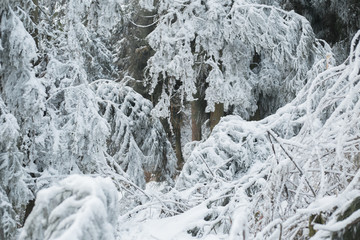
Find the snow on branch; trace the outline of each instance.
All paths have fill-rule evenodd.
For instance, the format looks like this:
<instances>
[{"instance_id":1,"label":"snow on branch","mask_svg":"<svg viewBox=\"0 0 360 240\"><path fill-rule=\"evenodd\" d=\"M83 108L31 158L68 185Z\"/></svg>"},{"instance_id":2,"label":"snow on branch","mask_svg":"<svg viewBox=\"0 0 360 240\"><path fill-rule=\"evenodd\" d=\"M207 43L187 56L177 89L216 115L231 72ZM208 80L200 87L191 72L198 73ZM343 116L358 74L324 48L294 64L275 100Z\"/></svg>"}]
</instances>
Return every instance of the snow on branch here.
<instances>
[{"instance_id":1,"label":"snow on branch","mask_svg":"<svg viewBox=\"0 0 360 240\"><path fill-rule=\"evenodd\" d=\"M149 44L155 50L155 54L149 59L147 70L148 81L152 92L158 84L162 84L163 92L170 97L178 91L184 100L193 101L193 96L197 91L197 82L207 85L206 93L207 111L214 111L214 103L224 103L226 109L231 105L235 105L239 114L246 119L255 113L260 95L266 99L262 107L270 113L275 111L276 106L281 106L293 98L306 82L308 71L320 60L325 58L327 53L331 51L328 45L320 42L316 39L309 23L305 18L292 12L288 12L271 6L256 4L243 0L229 1L172 1L162 0L159 6L159 22L154 30L148 37ZM166 97L162 96L153 113L162 117L166 117ZM201 78L200 69L205 69L206 75L204 79Z\"/></svg>"},{"instance_id":2,"label":"snow on branch","mask_svg":"<svg viewBox=\"0 0 360 240\"><path fill-rule=\"evenodd\" d=\"M360 126L358 120L360 116L360 46L358 42L360 31L353 40L349 59L339 66L331 67L320 74L316 68L308 76L315 76L310 79L295 99L280 109L274 114L258 122L248 122L237 116L225 116L214 129L209 138L195 147L188 158L176 183L176 189L164 195L164 199L175 195L176 202L183 203L188 210L183 214L179 211L177 222L187 218L191 212L196 219L185 221L181 229L185 233L201 238L213 235L222 236L226 239L237 239L245 236L246 239L290 239L300 237L308 238L312 236L316 239L330 238L334 231L342 231L358 221L358 211L347 215L339 220L349 205L359 197L360 157ZM161 239L160 234L152 233Z\"/></svg>"},{"instance_id":3,"label":"snow on branch","mask_svg":"<svg viewBox=\"0 0 360 240\"><path fill-rule=\"evenodd\" d=\"M19 127L15 118L11 113L9 113L0 95L0 173L0 238L5 239L15 239L15 229L23 217L22 210L33 196L25 182L26 174L21 164L23 156L16 146L19 134Z\"/></svg>"},{"instance_id":4,"label":"snow on branch","mask_svg":"<svg viewBox=\"0 0 360 240\"><path fill-rule=\"evenodd\" d=\"M239 183L238 176L248 176L255 184L250 185L244 184L236 186L239 192L241 188L248 193L249 201L249 230L251 234L257 234L258 229L262 229L281 218L281 229L282 238L287 239L297 234L307 227L310 214L303 211L295 211L300 208L305 209L314 207L308 204L334 195L332 206L322 213L325 220L333 209L342 205L341 197L335 198L338 194L344 191L347 195L358 188L357 176L359 172L360 140L360 128L358 121L360 110L360 79L359 75L360 65L360 47L357 43L360 32L354 38L351 52L347 62L337 67L330 68L319 75L302 89L297 97L290 103L282 108L275 114L259 122L247 122L229 117L222 120L208 140L201 144L195 149L184 167L185 171L181 175L177 183L177 187L186 186L186 182L216 182L222 186L235 186ZM215 168L229 163L230 156L226 155L227 146L233 146L228 143L222 144L230 136L237 133L234 126L245 129L246 137L232 139L242 139L240 146L228 147L240 153L230 155L234 158L244 155L239 159L246 163L250 161L249 167L245 167L240 164L233 172L231 185L227 182L215 181L207 172L208 167L215 173ZM201 165L201 161L196 153L201 151L208 165L197 169L195 173L189 175L189 167L193 164ZM256 237L260 239L280 234L278 226L267 233ZM257 142L253 145L249 144L248 139L256 134ZM260 178L255 177L253 169L260 169ZM216 142L211 139L221 136L221 141ZM321 214L316 209L312 214ZM251 164L251 158L246 156L255 156ZM206 148L207 144L214 148ZM209 192L211 188L204 186ZM221 135L219 129L224 129ZM272 132L268 137L266 132Z\"/></svg>"},{"instance_id":5,"label":"snow on branch","mask_svg":"<svg viewBox=\"0 0 360 240\"><path fill-rule=\"evenodd\" d=\"M175 172L176 164L176 157L159 119L151 116L152 103L144 98L129 87L122 86L121 84L109 81L105 81L98 84L94 84L94 90L96 93L103 117L110 124L111 134L108 141L108 152L137 185L141 187L145 187L144 171L154 174L159 181L161 179L170 181Z\"/></svg>"},{"instance_id":6,"label":"snow on branch","mask_svg":"<svg viewBox=\"0 0 360 240\"><path fill-rule=\"evenodd\" d=\"M76 175L72 175L53 186L47 189L41 190L37 195L35 206L30 215L22 231L19 239L70 239L79 240L92 239L96 240L100 239L107 240L115 239L115 232L117 220L117 210L118 198L116 188L110 179L98 178Z\"/></svg>"}]
</instances>

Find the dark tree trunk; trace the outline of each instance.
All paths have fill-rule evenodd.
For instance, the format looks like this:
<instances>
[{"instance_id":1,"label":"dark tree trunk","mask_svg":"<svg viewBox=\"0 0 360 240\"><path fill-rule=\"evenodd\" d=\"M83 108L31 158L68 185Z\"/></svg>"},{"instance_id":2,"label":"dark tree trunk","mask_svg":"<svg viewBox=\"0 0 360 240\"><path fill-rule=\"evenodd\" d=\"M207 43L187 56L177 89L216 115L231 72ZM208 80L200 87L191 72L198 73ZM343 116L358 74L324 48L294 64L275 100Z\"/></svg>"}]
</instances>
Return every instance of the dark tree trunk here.
<instances>
[{"instance_id":1,"label":"dark tree trunk","mask_svg":"<svg viewBox=\"0 0 360 240\"><path fill-rule=\"evenodd\" d=\"M30 214L33 209L33 208L35 205L35 199L32 199L32 201L31 199L26 207L24 218L24 220L23 225L24 225L26 220Z\"/></svg>"},{"instance_id":2,"label":"dark tree trunk","mask_svg":"<svg viewBox=\"0 0 360 240\"><path fill-rule=\"evenodd\" d=\"M171 103L171 123L173 130L175 147L175 151L177 159L177 163L178 169L182 169L184 162L182 151L181 140L181 127L183 119L182 120L182 115L180 111L180 107L179 105L178 107L176 103Z\"/></svg>"},{"instance_id":3,"label":"dark tree trunk","mask_svg":"<svg viewBox=\"0 0 360 240\"><path fill-rule=\"evenodd\" d=\"M224 104L222 103L217 103L216 105L215 103L215 108L214 112L211 112L210 115L210 130L212 131L214 127L218 124L222 116L224 116Z\"/></svg>"},{"instance_id":4,"label":"dark tree trunk","mask_svg":"<svg viewBox=\"0 0 360 240\"><path fill-rule=\"evenodd\" d=\"M202 110L201 106L201 102L200 100L196 100L191 102L191 113L192 131L192 141L200 141L201 139L201 127L202 123L201 118Z\"/></svg>"}]
</instances>

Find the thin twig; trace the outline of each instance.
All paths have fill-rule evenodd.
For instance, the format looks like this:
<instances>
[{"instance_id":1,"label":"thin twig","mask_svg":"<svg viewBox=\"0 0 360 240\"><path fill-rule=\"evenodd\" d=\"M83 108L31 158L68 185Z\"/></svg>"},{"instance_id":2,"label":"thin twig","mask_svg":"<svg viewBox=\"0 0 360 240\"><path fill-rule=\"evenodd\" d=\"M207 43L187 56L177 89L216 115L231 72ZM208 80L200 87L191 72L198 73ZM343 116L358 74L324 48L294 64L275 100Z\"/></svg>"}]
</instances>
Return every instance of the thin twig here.
<instances>
[{"instance_id":1,"label":"thin twig","mask_svg":"<svg viewBox=\"0 0 360 240\"><path fill-rule=\"evenodd\" d=\"M215 178L215 175L214 174L208 165L205 160L201 155L200 152L198 155L200 159L201 159L208 169L213 177Z\"/></svg>"},{"instance_id":2,"label":"thin twig","mask_svg":"<svg viewBox=\"0 0 360 240\"><path fill-rule=\"evenodd\" d=\"M271 133L269 132L271 131L267 131L269 135L270 135L277 141L281 148L289 159L292 161L295 166L299 171L300 176L304 176L304 179L314 196L315 198L316 196L316 194L314 190L306 178L306 176L305 176L303 171L300 167L295 161L293 158L286 150L282 145L278 139Z\"/></svg>"}]
</instances>

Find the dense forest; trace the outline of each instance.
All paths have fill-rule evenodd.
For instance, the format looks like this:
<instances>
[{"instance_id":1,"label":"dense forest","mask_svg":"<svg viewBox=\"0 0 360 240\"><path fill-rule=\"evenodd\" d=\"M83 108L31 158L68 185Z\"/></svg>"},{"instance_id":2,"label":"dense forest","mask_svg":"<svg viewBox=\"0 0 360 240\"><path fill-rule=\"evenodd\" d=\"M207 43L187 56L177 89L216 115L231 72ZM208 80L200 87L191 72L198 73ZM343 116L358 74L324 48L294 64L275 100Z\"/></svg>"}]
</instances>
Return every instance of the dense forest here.
<instances>
[{"instance_id":1,"label":"dense forest","mask_svg":"<svg viewBox=\"0 0 360 240\"><path fill-rule=\"evenodd\" d=\"M360 239L360 0L49 0L0 0L0 240L98 240L244 239Z\"/></svg>"}]
</instances>

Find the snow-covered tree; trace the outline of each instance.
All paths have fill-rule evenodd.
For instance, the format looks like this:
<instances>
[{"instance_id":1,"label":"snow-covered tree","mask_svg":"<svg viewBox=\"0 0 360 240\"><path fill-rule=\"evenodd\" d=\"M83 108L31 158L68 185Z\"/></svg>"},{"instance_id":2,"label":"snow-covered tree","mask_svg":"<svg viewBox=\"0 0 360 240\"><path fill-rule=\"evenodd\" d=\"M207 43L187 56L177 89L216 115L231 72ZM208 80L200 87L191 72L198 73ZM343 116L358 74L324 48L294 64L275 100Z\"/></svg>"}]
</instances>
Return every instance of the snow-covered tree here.
<instances>
[{"instance_id":1,"label":"snow-covered tree","mask_svg":"<svg viewBox=\"0 0 360 240\"><path fill-rule=\"evenodd\" d=\"M112 50L109 41L112 29L116 25L121 21L121 0L74 1L70 0L66 0L59 2L44 0L28 1L13 1L12 6L17 14L23 22L27 30L33 36L39 51L39 60L35 63L38 75L44 75L47 63L54 58L63 61L67 61L74 64L83 65L90 80L95 80L99 78L116 77L115 69L112 65Z\"/></svg>"},{"instance_id":2,"label":"snow-covered tree","mask_svg":"<svg viewBox=\"0 0 360 240\"><path fill-rule=\"evenodd\" d=\"M154 10L147 10L141 7L142 5L141 1L137 0L123 2L122 9L122 22L116 26L113 32L111 41L114 42L116 58L114 62L118 67L119 72L123 76L131 76L135 81L130 82L130 85L137 91L144 95L148 94L142 80L147 61L152 54L152 50L149 46L146 40L146 36L155 28L156 24L153 22L155 13Z\"/></svg>"},{"instance_id":3,"label":"snow-covered tree","mask_svg":"<svg viewBox=\"0 0 360 240\"><path fill-rule=\"evenodd\" d=\"M326 60L320 61L314 68L312 76L296 98L272 115L258 122L248 122L237 116L227 116L216 126L208 139L195 147L186 162L176 184L176 188L163 196L164 203L151 203L151 206L161 208L163 212L171 213L178 212L178 216L161 221L162 225L168 223L169 228L173 224L182 223L177 230L178 236L185 233L202 238L216 236L223 239L306 239L329 239L335 236L339 238L350 228L356 229L359 213L358 207L359 187L360 126L358 121L360 110L360 58L359 31L352 42L350 55L346 62L336 67L331 66L325 71L321 70L327 65ZM143 209L132 223L148 218L159 218L163 215L154 216L151 211ZM155 237L171 236L170 232L157 234L157 229L149 232Z\"/></svg>"},{"instance_id":4,"label":"snow-covered tree","mask_svg":"<svg viewBox=\"0 0 360 240\"><path fill-rule=\"evenodd\" d=\"M171 181L171 177L175 175L176 161L175 155L168 140L165 132L158 118L151 116L152 105L150 101L145 99L129 87L124 86L120 83L116 83L109 81L100 81L93 84L97 95L100 99L98 100L101 107L103 117L110 123L111 133L108 142L108 152L137 185L144 187L145 182L144 175L144 171L156 175L155 179Z\"/></svg>"},{"instance_id":5,"label":"snow-covered tree","mask_svg":"<svg viewBox=\"0 0 360 240\"><path fill-rule=\"evenodd\" d=\"M5 191L7 195L15 209L19 210L27 204L27 202L32 196L27 186L24 181L25 173L21 165L22 163L23 157L22 153L18 150L17 146L17 142L19 135L19 127L15 118L12 114L9 113L4 103L0 96L0 124L1 122L0 131L1 136L0 143L0 165L1 179L0 184L1 188Z\"/></svg>"},{"instance_id":6,"label":"snow-covered tree","mask_svg":"<svg viewBox=\"0 0 360 240\"><path fill-rule=\"evenodd\" d=\"M83 240L88 239L101 240L99 239L108 240L115 239L115 233L117 221L118 198L116 188L110 179L101 177L93 178L85 176L76 175L72 175L62 181L56 185L38 192L34 208L29 217L20 235L19 239L70 239Z\"/></svg>"},{"instance_id":7,"label":"snow-covered tree","mask_svg":"<svg viewBox=\"0 0 360 240\"><path fill-rule=\"evenodd\" d=\"M2 188L0 188L0 237L3 239L15 239L16 233L17 222L16 221L16 214L6 194Z\"/></svg>"},{"instance_id":8,"label":"snow-covered tree","mask_svg":"<svg viewBox=\"0 0 360 240\"><path fill-rule=\"evenodd\" d=\"M10 115L0 95L0 174L0 239L15 239L15 235L17 226L22 223L24 216L24 210L29 200L33 198L32 194L25 182L26 174L21 165L23 158L22 154L17 147L17 142L19 134L19 127L15 118L11 113Z\"/></svg>"},{"instance_id":9,"label":"snow-covered tree","mask_svg":"<svg viewBox=\"0 0 360 240\"><path fill-rule=\"evenodd\" d=\"M33 73L31 70L31 62L36 59L36 48L34 42L12 10L6 0L0 7L1 20L0 75L0 163L0 173L1 203L4 207L2 211L1 222L1 235L11 238L15 235L14 228L17 224L21 224L24 219L24 209L30 199L32 199L32 194L24 180L27 175L22 167L24 163L24 153L19 150L19 143L23 137L21 127L25 125L24 129L29 130L29 126L36 127L37 122L29 123L29 116L25 116L30 111L22 112L22 106L34 106L30 115L34 114L32 120L37 119L35 114L39 111L36 105L36 97L38 89L34 88L30 94L29 92L30 85L36 85ZM12 218L12 223L5 224L4 220L9 222ZM23 93L29 93L25 98Z\"/></svg>"},{"instance_id":10,"label":"snow-covered tree","mask_svg":"<svg viewBox=\"0 0 360 240\"><path fill-rule=\"evenodd\" d=\"M297 0L260 0L260 2L270 5L276 5L286 10L293 10L297 13L307 18L309 21L317 38L325 40L332 48L333 53L339 64L343 62L347 57L351 40L360 27L360 21L355 16L360 14L360 2L356 0L313 0L309 1Z\"/></svg>"},{"instance_id":11,"label":"snow-covered tree","mask_svg":"<svg viewBox=\"0 0 360 240\"><path fill-rule=\"evenodd\" d=\"M324 223L328 221L328 216L337 208L342 205L342 198L346 195L352 199L358 195L358 158L360 153L358 136L360 131L357 119L359 114L359 56L360 47L357 43L360 32L353 41L349 61L337 67L331 68L315 77L299 94L292 102L259 123L225 118L213 132L212 137L219 135L231 142L237 143L242 146L237 154L226 155L229 144L214 143L215 148L206 148L207 142L198 146L192 153L177 184L178 188L190 186L184 183L191 181L193 187L198 187L195 179L200 180L200 184L212 182L229 188L219 187L218 191L205 186L203 191L210 191L209 196L214 195L214 191L222 195L229 194L228 204L228 212L237 209L237 202L244 204L244 200L239 201L239 197L247 199L248 208L245 213L235 211L228 216L232 219L245 217L247 224L244 228L234 229L240 226L228 226L231 233L241 234L245 232L259 239L269 238L280 234L283 238L299 235L305 235L304 231L308 226L311 215L322 214ZM249 156L257 158L250 168L244 168L243 163L249 162ZM245 132L244 137L233 137L238 132L233 130L244 125L241 132ZM220 220L220 215L217 209L211 216L227 225L226 219ZM187 168L193 164L204 166L196 171L188 172L195 168ZM325 206L316 205L330 199L334 199ZM213 207L221 205L224 201L218 201ZM318 229L330 229L318 225ZM222 136L218 133L223 127ZM208 144L213 141L210 136Z\"/></svg>"},{"instance_id":12,"label":"snow-covered tree","mask_svg":"<svg viewBox=\"0 0 360 240\"><path fill-rule=\"evenodd\" d=\"M7 6L7 11L2 15L1 30L3 51L1 57L2 68L1 75L1 95L10 112L15 116L19 125L19 136L18 143L19 149L24 155L23 165L29 166L28 171L42 171L45 159L51 159L51 146L52 132L49 124L50 120L46 106L46 82L42 79L37 77L33 65L37 58L37 51L36 44L32 37L26 30L22 22L16 15L10 6Z\"/></svg>"},{"instance_id":13,"label":"snow-covered tree","mask_svg":"<svg viewBox=\"0 0 360 240\"><path fill-rule=\"evenodd\" d=\"M335 66L335 58L328 44L314 36L328 36L329 29L327 24L321 32L313 20L329 13L346 35L358 26L357 19L348 17L359 11L357 1L245 0L156 0L61 0L2 0L0 4L0 239L41 239L149 239L185 239L193 237L208 239L339 239L349 234L353 236L358 225L360 194L359 190L360 128L358 121L360 112L360 32L353 38L350 54L343 64ZM182 122L182 116L191 117L192 124L203 124L208 117L211 132L201 141L194 141L182 148L185 142L180 135L196 126ZM181 154L185 156L184 166L177 177L175 155L170 143L174 144L182 168ZM343 43L337 43L328 38L338 54ZM309 16L313 8L318 8L308 20L289 9ZM201 140L201 129L197 128L192 140ZM37 194L35 207L27 203ZM166 131L158 117L169 117L163 121ZM229 114L217 124L224 112ZM336 9L342 2L347 8ZM174 132L175 139L167 139Z\"/></svg>"},{"instance_id":14,"label":"snow-covered tree","mask_svg":"<svg viewBox=\"0 0 360 240\"><path fill-rule=\"evenodd\" d=\"M207 102L206 112L214 112L216 103L224 103L225 111L231 106L235 106L235 111L246 119L253 115L259 106L263 116L272 113L280 106L291 100L302 87L306 81L307 73L316 62L325 57L330 50L327 44L316 40L309 23L305 18L292 12L287 12L275 7L242 0L232 1L171 1L163 0L158 3L159 20L155 29L148 37L149 44L155 50L155 54L149 59L147 73L152 92L159 83L163 90L159 102L153 111L155 115L163 117L169 116L169 108L170 99L176 94L181 95L180 99L192 101L198 90L198 84L206 86L205 98Z\"/></svg>"},{"instance_id":15,"label":"snow-covered tree","mask_svg":"<svg viewBox=\"0 0 360 240\"><path fill-rule=\"evenodd\" d=\"M22 2L14 1L7 5L7 11L2 20L2 53L1 92L6 103L19 122L19 148L25 155L23 164L37 178L35 191L48 185L51 180L70 173L88 173L108 174L112 171L116 174L124 174L119 170L114 170L110 162L119 164L138 185L144 186L144 172L157 173L157 179L169 179L174 173L175 166L174 155L163 128L158 119L149 116L152 104L122 84L111 83L111 80L97 81L92 85L88 84L103 77L111 79L113 75L112 55L110 43L106 41L115 25L121 21L120 9L122 1L68 1L60 2L46 1ZM114 106L112 113L102 112Z\"/></svg>"}]
</instances>

